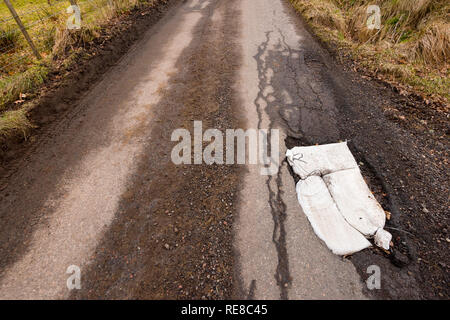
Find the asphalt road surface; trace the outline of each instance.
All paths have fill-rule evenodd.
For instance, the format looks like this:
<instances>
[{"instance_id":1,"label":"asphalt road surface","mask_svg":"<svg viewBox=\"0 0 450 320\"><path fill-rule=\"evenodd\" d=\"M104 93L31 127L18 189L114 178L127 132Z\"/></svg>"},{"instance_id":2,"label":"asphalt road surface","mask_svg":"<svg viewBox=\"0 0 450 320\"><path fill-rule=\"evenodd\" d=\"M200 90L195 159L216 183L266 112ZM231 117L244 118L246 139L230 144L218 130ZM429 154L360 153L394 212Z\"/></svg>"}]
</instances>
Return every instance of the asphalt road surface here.
<instances>
[{"instance_id":1,"label":"asphalt road surface","mask_svg":"<svg viewBox=\"0 0 450 320\"><path fill-rule=\"evenodd\" d=\"M386 140L376 121L366 125L365 114L354 115L354 105L371 107L381 95L343 76L326 51L319 45L287 2L279 0L189 0L174 3L161 20L142 34L138 42L86 92L81 93L76 105L48 127L39 142L23 161L24 165L10 176L1 201L1 260L0 297L9 299L122 298L156 299L211 298L276 299L363 299L370 297L365 287L366 268L375 263L400 276L406 284L394 281L386 297L402 297L402 292L410 292L409 297L420 291L414 275L395 269L384 255L372 253L354 261L333 255L314 233L296 198L295 181L284 158L286 148L299 145L337 142L350 139L362 154L374 154L375 149L387 156L394 151L381 147ZM202 121L203 129L278 129L280 133L280 158L277 173L273 175L260 175L261 165L174 164L171 159L172 148L177 144L170 139L174 130L184 128L192 132L195 120ZM81 271L81 289L68 290L66 269L72 265L79 266ZM359 121L358 130L350 126L352 120ZM398 128L386 127L402 138ZM379 187L375 182L366 177L371 187Z\"/></svg>"}]
</instances>

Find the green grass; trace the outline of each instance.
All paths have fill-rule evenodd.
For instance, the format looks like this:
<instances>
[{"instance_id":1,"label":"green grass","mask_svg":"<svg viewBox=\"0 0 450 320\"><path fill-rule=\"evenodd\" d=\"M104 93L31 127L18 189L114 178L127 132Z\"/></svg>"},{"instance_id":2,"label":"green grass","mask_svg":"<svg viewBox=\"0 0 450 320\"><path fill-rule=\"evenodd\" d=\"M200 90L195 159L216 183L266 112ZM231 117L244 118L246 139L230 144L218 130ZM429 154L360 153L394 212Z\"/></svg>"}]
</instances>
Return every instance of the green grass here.
<instances>
[{"instance_id":1,"label":"green grass","mask_svg":"<svg viewBox=\"0 0 450 320\"><path fill-rule=\"evenodd\" d=\"M387 24L393 26L394 26L399 22L400 18L401 17L395 16L397 17L393 17L387 20L386 23Z\"/></svg>"},{"instance_id":2,"label":"green grass","mask_svg":"<svg viewBox=\"0 0 450 320\"><path fill-rule=\"evenodd\" d=\"M69 7L69 1L51 1L52 5L49 6L47 0L11 0L11 2L21 19L25 24L35 21L35 19L40 17L44 13L40 12L40 11L46 8L50 8L51 11L56 11L53 9L61 8L61 10L64 6ZM0 1L0 20L7 19L12 17L10 12L6 5L3 1ZM11 20L7 23L15 24L14 20Z\"/></svg>"},{"instance_id":3,"label":"green grass","mask_svg":"<svg viewBox=\"0 0 450 320\"><path fill-rule=\"evenodd\" d=\"M0 141L3 139L15 134L20 133L26 138L28 130L33 127L27 118L27 110L24 108L20 108L22 109L6 111L0 115Z\"/></svg>"},{"instance_id":4,"label":"green grass","mask_svg":"<svg viewBox=\"0 0 450 320\"><path fill-rule=\"evenodd\" d=\"M20 99L20 94L25 94L29 93L32 89L41 85L45 80L47 76L49 69L43 64L34 66L24 72L16 74L13 76L0 79L0 90L1 94L0 101L0 112L6 109L9 103L16 101Z\"/></svg>"},{"instance_id":5,"label":"green grass","mask_svg":"<svg viewBox=\"0 0 450 320\"><path fill-rule=\"evenodd\" d=\"M8 25L7 25L0 27L0 51L1 53L5 53L9 50L15 50L17 47L19 42L20 34L17 29L12 26Z\"/></svg>"},{"instance_id":6,"label":"green grass","mask_svg":"<svg viewBox=\"0 0 450 320\"><path fill-rule=\"evenodd\" d=\"M30 7L44 3L47 3L47 0L11 0L11 2L17 11L18 11L25 8ZM0 3L0 19L4 18L6 16L10 17L9 11L6 5L2 0Z\"/></svg>"}]
</instances>

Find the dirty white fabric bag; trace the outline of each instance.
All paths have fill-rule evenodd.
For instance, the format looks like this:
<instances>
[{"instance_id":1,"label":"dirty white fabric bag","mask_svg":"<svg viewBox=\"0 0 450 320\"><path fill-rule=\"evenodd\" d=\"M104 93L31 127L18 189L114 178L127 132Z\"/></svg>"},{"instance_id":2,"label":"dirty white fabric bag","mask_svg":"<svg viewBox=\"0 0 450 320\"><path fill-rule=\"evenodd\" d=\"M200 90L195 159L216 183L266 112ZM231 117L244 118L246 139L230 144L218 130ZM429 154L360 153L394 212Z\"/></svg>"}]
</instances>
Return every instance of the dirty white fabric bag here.
<instances>
[{"instance_id":1,"label":"dirty white fabric bag","mask_svg":"<svg viewBox=\"0 0 450 320\"><path fill-rule=\"evenodd\" d=\"M286 151L287 160L296 174L301 178L296 187L298 200L304 212L307 216L315 232L326 244L333 253L340 255L350 254L361 250L371 245L367 239L373 237L376 245L388 250L392 238L391 234L383 229L386 217L384 211L374 197L364 180L357 164L346 142L316 146L296 147Z\"/></svg>"},{"instance_id":2,"label":"dirty white fabric bag","mask_svg":"<svg viewBox=\"0 0 450 320\"><path fill-rule=\"evenodd\" d=\"M323 176L323 179L330 193L340 212L349 224L367 237L373 237L379 228L384 228L386 217L384 211L369 189L360 172L359 168L337 171Z\"/></svg>"},{"instance_id":3,"label":"dirty white fabric bag","mask_svg":"<svg viewBox=\"0 0 450 320\"><path fill-rule=\"evenodd\" d=\"M311 176L304 180L301 180L297 183L296 188L298 200L314 231L320 239L324 241L327 246L334 254L341 255L351 254L359 251L371 246L371 244L361 233L356 230L347 222L339 211L329 192L325 183L321 177L317 176Z\"/></svg>"},{"instance_id":4,"label":"dirty white fabric bag","mask_svg":"<svg viewBox=\"0 0 450 320\"><path fill-rule=\"evenodd\" d=\"M350 150L349 150L346 142L338 143L324 145L300 147L294 147L286 152L287 159L296 174L302 179L312 175L324 175L332 172L354 168L358 168L357 164Z\"/></svg>"}]
</instances>

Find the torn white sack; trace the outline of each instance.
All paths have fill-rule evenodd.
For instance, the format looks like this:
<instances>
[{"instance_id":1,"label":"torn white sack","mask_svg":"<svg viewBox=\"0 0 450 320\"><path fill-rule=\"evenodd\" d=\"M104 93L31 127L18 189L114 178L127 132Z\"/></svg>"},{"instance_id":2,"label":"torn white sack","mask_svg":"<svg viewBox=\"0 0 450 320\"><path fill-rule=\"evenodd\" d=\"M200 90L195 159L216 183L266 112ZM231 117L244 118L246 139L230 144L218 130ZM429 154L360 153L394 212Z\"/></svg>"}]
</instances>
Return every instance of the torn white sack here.
<instances>
[{"instance_id":1,"label":"torn white sack","mask_svg":"<svg viewBox=\"0 0 450 320\"><path fill-rule=\"evenodd\" d=\"M357 164L350 150L349 150L346 142L338 143L324 145L300 147L294 147L286 152L287 159L296 174L302 179L312 175L323 175L338 171L347 169L358 168Z\"/></svg>"},{"instance_id":2,"label":"torn white sack","mask_svg":"<svg viewBox=\"0 0 450 320\"><path fill-rule=\"evenodd\" d=\"M392 236L387 231L383 230L386 218L384 211L371 192L364 180L357 164L346 142L318 146L296 147L287 151L286 156L295 173L301 178L296 187L298 200L304 212L307 216L315 232L335 254L349 254L363 249L370 245L366 238L375 237L375 244L387 250Z\"/></svg>"},{"instance_id":3,"label":"torn white sack","mask_svg":"<svg viewBox=\"0 0 450 320\"><path fill-rule=\"evenodd\" d=\"M328 174L322 177L329 191L339 210L347 222L353 227L367 237L372 237L378 229L384 227L386 217L384 211L369 189L360 172L359 168L339 171Z\"/></svg>"},{"instance_id":4,"label":"torn white sack","mask_svg":"<svg viewBox=\"0 0 450 320\"><path fill-rule=\"evenodd\" d=\"M341 255L345 255L354 253L371 246L370 242L360 233L348 224L339 211L329 192L325 183L321 177L317 176L311 176L306 179L298 182L296 188L298 200L314 231L320 239L324 241L327 246L334 254Z\"/></svg>"}]
</instances>

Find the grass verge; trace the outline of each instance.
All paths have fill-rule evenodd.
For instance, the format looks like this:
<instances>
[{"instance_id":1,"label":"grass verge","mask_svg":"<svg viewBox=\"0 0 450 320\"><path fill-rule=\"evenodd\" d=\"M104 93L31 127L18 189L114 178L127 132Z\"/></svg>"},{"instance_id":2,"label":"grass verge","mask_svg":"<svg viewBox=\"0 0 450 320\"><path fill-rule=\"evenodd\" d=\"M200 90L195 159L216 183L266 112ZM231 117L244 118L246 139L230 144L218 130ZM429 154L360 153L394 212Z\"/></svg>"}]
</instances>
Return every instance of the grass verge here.
<instances>
[{"instance_id":1,"label":"grass verge","mask_svg":"<svg viewBox=\"0 0 450 320\"><path fill-rule=\"evenodd\" d=\"M435 101L448 107L448 101L450 94L449 66L448 62L450 55L450 3L446 0L312 0L289 0L294 8L301 13L316 35L324 42L338 48L338 52L349 57L370 74L378 79L386 81L398 87L401 93L408 93L413 92L421 96L426 101ZM369 5L379 5L381 17L381 27L377 29L368 29L367 23L371 15L367 11Z\"/></svg>"},{"instance_id":2,"label":"grass verge","mask_svg":"<svg viewBox=\"0 0 450 320\"><path fill-rule=\"evenodd\" d=\"M24 24L35 25L28 30L30 34L34 39L44 59L38 60L33 57L22 36L16 36L18 30L9 25L5 24L0 27L0 48L6 48L5 52L0 52L0 141L12 136L23 135L26 139L28 131L33 127L27 116L30 109L30 100L38 95L39 90L53 71L69 69L79 56L83 55L83 49L91 44L99 36L103 27L115 17L127 14L137 7L150 7L167 0L81 0L77 1L81 9L82 15L82 28L78 30L67 30L66 25L67 15L59 9L68 7L67 3L62 4L58 7L50 6L48 0L35 0L28 2L19 0L16 5L30 14L24 16ZM0 18L5 19L5 11L0 9ZM21 61L16 64L9 64L9 61ZM60 4L61 0L54 3Z\"/></svg>"}]
</instances>

